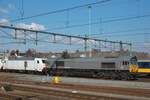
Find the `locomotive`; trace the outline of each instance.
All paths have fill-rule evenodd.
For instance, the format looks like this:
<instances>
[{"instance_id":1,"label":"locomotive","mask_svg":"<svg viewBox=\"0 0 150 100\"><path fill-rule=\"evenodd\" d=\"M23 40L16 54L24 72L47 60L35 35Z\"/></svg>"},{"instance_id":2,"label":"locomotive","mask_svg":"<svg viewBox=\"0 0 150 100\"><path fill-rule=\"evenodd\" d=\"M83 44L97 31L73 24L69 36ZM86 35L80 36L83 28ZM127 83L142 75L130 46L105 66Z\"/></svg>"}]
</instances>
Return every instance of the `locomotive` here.
<instances>
[{"instance_id":1,"label":"locomotive","mask_svg":"<svg viewBox=\"0 0 150 100\"><path fill-rule=\"evenodd\" d=\"M42 72L44 68L48 67L47 66L46 61L48 61L44 58L40 58L28 57L19 57L21 58L9 59L1 59L0 62L0 69L4 71L15 72Z\"/></svg>"},{"instance_id":2,"label":"locomotive","mask_svg":"<svg viewBox=\"0 0 150 100\"><path fill-rule=\"evenodd\" d=\"M124 79L122 80L134 79L136 78L134 73L130 72L130 57L128 56L121 56L119 57L94 57L74 58L69 58L65 59L61 58L50 58L48 59L49 65L48 69L50 74L54 75L57 74L65 76L69 76L86 77L94 77L98 78L113 79Z\"/></svg>"}]
</instances>

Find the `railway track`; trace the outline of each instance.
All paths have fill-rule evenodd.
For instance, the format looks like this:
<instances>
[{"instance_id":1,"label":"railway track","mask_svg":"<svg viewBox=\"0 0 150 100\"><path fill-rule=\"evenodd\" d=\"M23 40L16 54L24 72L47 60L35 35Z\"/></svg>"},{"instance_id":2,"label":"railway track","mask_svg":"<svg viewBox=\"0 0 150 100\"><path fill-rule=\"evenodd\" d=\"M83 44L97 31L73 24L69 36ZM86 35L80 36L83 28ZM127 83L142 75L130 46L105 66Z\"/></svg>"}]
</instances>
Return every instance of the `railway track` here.
<instances>
[{"instance_id":1,"label":"railway track","mask_svg":"<svg viewBox=\"0 0 150 100\"><path fill-rule=\"evenodd\" d=\"M0 85L1 87L5 85L5 86L9 86L15 91L9 91L4 93L0 93L0 96L4 98L4 99L15 100L25 100L29 99L29 100L33 98L36 99L45 100L49 100L49 98L53 98L53 100L84 100L127 100L130 98L118 96L114 95L113 97L113 95L109 95L109 96L103 93L99 94L101 93L90 92L84 91L74 91L70 89L57 88L40 86L34 85L18 84L14 84L13 82L10 86L10 83L4 83L4 82L2 83L1 81Z\"/></svg>"},{"instance_id":2,"label":"railway track","mask_svg":"<svg viewBox=\"0 0 150 100\"><path fill-rule=\"evenodd\" d=\"M6 92L0 91L0 100L50 100L46 98L50 98L53 100L76 100L87 100L88 97L88 100L111 100L149 100L150 98L150 94L149 96L150 90L150 89L129 88L114 87L106 86L94 86L74 84L64 83L58 84L54 84L47 82L37 82L30 80L19 80L16 76L11 74L7 74L3 73L4 74L0 74L0 85L1 89L3 86L9 86L11 87L13 91L8 91ZM18 75L21 77L23 76Z\"/></svg>"},{"instance_id":3,"label":"railway track","mask_svg":"<svg viewBox=\"0 0 150 100\"><path fill-rule=\"evenodd\" d=\"M20 81L22 82L16 81L12 81L8 82L0 82L0 86L11 86L12 89L16 91L13 92L8 92L7 96L6 93L0 94L1 97L13 98L15 98L11 100L16 100L20 98L22 99L20 100L25 100L32 97L37 98L41 100L49 100L46 98L53 98L53 100L64 100L72 99L75 100L100 100L98 99L107 100L148 100L150 99L149 92L150 94L150 90L148 89L128 89L124 88L108 87L102 87L92 86L67 84L58 84L40 83L36 83L28 81ZM15 92L17 91L21 91L19 92ZM43 98L44 96L45 98L45 99Z\"/></svg>"}]
</instances>

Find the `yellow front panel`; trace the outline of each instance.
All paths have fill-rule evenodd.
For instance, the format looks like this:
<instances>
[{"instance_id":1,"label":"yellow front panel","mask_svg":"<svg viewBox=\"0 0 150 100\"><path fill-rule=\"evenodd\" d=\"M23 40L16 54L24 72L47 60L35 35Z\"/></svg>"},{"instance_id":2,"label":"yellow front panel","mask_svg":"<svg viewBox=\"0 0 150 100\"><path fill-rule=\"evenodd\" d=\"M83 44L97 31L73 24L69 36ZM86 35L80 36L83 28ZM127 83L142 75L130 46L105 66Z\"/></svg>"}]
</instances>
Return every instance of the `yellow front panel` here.
<instances>
[{"instance_id":1,"label":"yellow front panel","mask_svg":"<svg viewBox=\"0 0 150 100\"><path fill-rule=\"evenodd\" d=\"M138 68L137 65L131 64L129 68L129 71L132 73L134 73L138 72Z\"/></svg>"},{"instance_id":2,"label":"yellow front panel","mask_svg":"<svg viewBox=\"0 0 150 100\"><path fill-rule=\"evenodd\" d=\"M138 68L138 72L141 73L150 73L150 69L142 68Z\"/></svg>"}]
</instances>

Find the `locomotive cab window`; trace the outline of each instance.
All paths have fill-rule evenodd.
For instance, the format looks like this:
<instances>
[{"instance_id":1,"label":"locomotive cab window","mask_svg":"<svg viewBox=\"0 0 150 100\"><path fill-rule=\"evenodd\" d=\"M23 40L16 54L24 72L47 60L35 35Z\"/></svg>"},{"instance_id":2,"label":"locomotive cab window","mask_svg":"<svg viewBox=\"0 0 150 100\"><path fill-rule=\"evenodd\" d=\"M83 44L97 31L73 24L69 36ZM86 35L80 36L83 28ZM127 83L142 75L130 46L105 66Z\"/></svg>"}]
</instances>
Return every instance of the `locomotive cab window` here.
<instances>
[{"instance_id":1,"label":"locomotive cab window","mask_svg":"<svg viewBox=\"0 0 150 100\"><path fill-rule=\"evenodd\" d=\"M132 64L135 64L136 66L137 62L137 58L136 57L132 57L130 60L131 65Z\"/></svg>"},{"instance_id":2,"label":"locomotive cab window","mask_svg":"<svg viewBox=\"0 0 150 100\"><path fill-rule=\"evenodd\" d=\"M124 61L123 60L122 65L129 65L129 62L128 61Z\"/></svg>"},{"instance_id":3,"label":"locomotive cab window","mask_svg":"<svg viewBox=\"0 0 150 100\"><path fill-rule=\"evenodd\" d=\"M39 60L37 60L38 65L39 64Z\"/></svg>"},{"instance_id":4,"label":"locomotive cab window","mask_svg":"<svg viewBox=\"0 0 150 100\"><path fill-rule=\"evenodd\" d=\"M42 63L46 63L46 60L42 60Z\"/></svg>"}]
</instances>

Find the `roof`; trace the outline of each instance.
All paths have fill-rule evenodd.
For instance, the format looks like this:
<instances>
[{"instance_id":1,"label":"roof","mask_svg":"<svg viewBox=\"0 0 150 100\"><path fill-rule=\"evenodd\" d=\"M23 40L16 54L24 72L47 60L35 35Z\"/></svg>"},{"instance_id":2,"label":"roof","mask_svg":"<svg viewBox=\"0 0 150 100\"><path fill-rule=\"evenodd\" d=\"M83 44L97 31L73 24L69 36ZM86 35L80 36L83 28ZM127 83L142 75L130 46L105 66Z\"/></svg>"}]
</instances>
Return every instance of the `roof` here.
<instances>
[{"instance_id":1,"label":"roof","mask_svg":"<svg viewBox=\"0 0 150 100\"><path fill-rule=\"evenodd\" d=\"M138 62L150 62L150 59L144 59L142 60L138 60Z\"/></svg>"},{"instance_id":2,"label":"roof","mask_svg":"<svg viewBox=\"0 0 150 100\"><path fill-rule=\"evenodd\" d=\"M9 59L12 60L33 60L37 58L34 57L18 57L14 59ZM44 59L42 58L41 58L39 59Z\"/></svg>"},{"instance_id":3,"label":"roof","mask_svg":"<svg viewBox=\"0 0 150 100\"><path fill-rule=\"evenodd\" d=\"M108 58L100 57L91 57L77 58L66 58L68 59L60 58L50 58L47 60L52 61L114 61L112 62L126 60L130 60L130 57L128 56L122 56L120 57L115 57L117 58L111 57L106 57Z\"/></svg>"}]
</instances>

